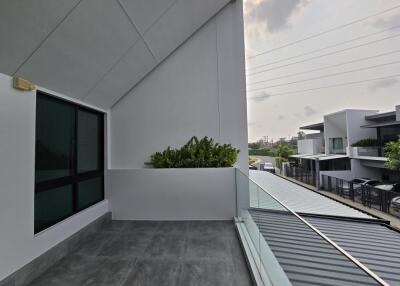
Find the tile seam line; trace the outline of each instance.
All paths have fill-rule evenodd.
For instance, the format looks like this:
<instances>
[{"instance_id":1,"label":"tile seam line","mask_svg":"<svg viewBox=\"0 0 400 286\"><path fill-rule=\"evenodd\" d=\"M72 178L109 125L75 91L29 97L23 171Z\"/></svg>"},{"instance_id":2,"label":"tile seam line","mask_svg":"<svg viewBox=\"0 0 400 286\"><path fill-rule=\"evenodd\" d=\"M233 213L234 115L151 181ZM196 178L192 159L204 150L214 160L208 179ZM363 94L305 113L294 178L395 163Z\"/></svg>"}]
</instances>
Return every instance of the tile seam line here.
<instances>
[{"instance_id":1,"label":"tile seam line","mask_svg":"<svg viewBox=\"0 0 400 286\"><path fill-rule=\"evenodd\" d=\"M116 0L116 1L126 16L133 27L136 31L143 42L155 61L157 62L158 61L154 53L144 37L144 34L141 33L138 28L133 18L134 17L131 17L127 11L126 7L124 5L121 1L122 0ZM155 20L158 21L158 20L159 19Z\"/></svg>"},{"instance_id":2,"label":"tile seam line","mask_svg":"<svg viewBox=\"0 0 400 286\"><path fill-rule=\"evenodd\" d=\"M126 8L120 0L115 0L120 7L123 12L126 16L133 27L138 34L140 39L141 39L154 60L154 64L158 64L158 60L155 55L153 51L145 39L144 36L149 29L157 22L158 22L161 17L164 16L177 1L178 0L174 0L172 4L150 25L150 27L145 30L143 35L139 30L133 19L129 14L126 9ZM121 55L116 61L106 72L85 94L80 100L84 100L89 97L91 93L115 68L132 49L138 44L139 40L137 40L128 48L126 52ZM111 107L115 104L112 104L111 106Z\"/></svg>"},{"instance_id":3,"label":"tile seam line","mask_svg":"<svg viewBox=\"0 0 400 286\"><path fill-rule=\"evenodd\" d=\"M115 101L112 103L109 109L113 108L120 102L130 93L142 82L146 79L148 75L152 73L154 70L160 66L170 58L172 54L173 54L178 50L191 39L195 36L194 35L210 22L219 13L233 1L235 1L236 0L231 0L222 7L217 11L201 25L197 28L182 42L175 48L170 52L164 58L157 62L155 66L151 68L148 72L143 75L139 81L135 83L121 96Z\"/></svg>"},{"instance_id":4,"label":"tile seam line","mask_svg":"<svg viewBox=\"0 0 400 286\"><path fill-rule=\"evenodd\" d=\"M221 92L221 81L220 70L220 66L219 59L220 61L219 48L219 43L218 38L219 33L218 28L218 23L217 18L216 16L214 20L215 26L216 55L217 61L216 59L217 79L217 87L218 99L217 103L218 113L218 136L220 141L222 141L221 138L221 114L220 110Z\"/></svg>"},{"instance_id":5,"label":"tile seam line","mask_svg":"<svg viewBox=\"0 0 400 286\"><path fill-rule=\"evenodd\" d=\"M66 14L56 25L46 36L38 45L28 56L17 68L13 73L12 76L15 76L20 70L36 53L44 44L54 33L65 21L75 10L83 1L84 0L79 0Z\"/></svg>"}]
</instances>

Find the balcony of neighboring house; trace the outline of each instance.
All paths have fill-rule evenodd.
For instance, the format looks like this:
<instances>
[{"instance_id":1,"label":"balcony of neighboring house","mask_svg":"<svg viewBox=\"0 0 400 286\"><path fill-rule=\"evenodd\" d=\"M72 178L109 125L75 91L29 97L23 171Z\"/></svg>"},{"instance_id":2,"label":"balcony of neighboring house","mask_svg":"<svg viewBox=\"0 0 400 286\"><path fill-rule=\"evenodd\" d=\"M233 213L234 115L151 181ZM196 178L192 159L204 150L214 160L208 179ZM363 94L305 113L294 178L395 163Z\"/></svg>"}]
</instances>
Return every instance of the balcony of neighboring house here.
<instances>
[{"instance_id":1,"label":"balcony of neighboring house","mask_svg":"<svg viewBox=\"0 0 400 286\"><path fill-rule=\"evenodd\" d=\"M319 124L314 124L300 127L300 130L305 130L315 132L313 133L306 134L304 139L300 139L297 144L298 148L298 154L304 154L311 155L320 154L325 152L324 127L324 123L317 123Z\"/></svg>"},{"instance_id":2,"label":"balcony of neighboring house","mask_svg":"<svg viewBox=\"0 0 400 286\"><path fill-rule=\"evenodd\" d=\"M384 153L384 148L385 144L389 142L398 140L400 133L400 119L397 115L395 110L391 112L379 113L372 115L365 116L365 120L369 123L361 126L362 129L371 130L375 130L376 135L372 138L365 138L355 143L350 146L348 151L350 157L363 160L369 160L380 161L384 162L387 160Z\"/></svg>"}]
</instances>

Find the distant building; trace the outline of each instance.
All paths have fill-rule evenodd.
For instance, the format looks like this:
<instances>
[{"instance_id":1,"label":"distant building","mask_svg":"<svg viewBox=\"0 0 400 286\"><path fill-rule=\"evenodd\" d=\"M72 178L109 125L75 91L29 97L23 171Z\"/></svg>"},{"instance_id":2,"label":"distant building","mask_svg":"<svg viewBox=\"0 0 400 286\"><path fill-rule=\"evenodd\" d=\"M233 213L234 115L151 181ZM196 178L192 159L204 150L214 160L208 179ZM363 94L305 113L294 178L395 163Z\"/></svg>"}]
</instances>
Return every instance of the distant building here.
<instances>
[{"instance_id":1,"label":"distant building","mask_svg":"<svg viewBox=\"0 0 400 286\"><path fill-rule=\"evenodd\" d=\"M298 155L294 155L290 158L303 168L318 173L316 177L323 174L329 175L348 180L360 177L389 181L397 180L399 176L398 172L394 172L387 169L384 164L388 159L384 157L383 150L383 145L390 141L397 140L400 133L400 105L397 105L396 111L380 113L376 110L360 110L348 109L330 114L324 116L323 122L300 127L301 130L309 130L318 131L317 133L307 134L304 139L298 140L297 144L298 148ZM352 147L353 144L362 139L377 139L377 146L365 147Z\"/></svg>"}]
</instances>

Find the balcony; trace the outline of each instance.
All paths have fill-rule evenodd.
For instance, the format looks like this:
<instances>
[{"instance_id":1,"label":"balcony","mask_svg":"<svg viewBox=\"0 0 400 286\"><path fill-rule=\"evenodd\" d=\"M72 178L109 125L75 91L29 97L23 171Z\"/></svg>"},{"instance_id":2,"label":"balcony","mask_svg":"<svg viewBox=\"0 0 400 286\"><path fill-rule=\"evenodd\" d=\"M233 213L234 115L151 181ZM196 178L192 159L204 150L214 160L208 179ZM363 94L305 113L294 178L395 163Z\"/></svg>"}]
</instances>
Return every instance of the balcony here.
<instances>
[{"instance_id":1,"label":"balcony","mask_svg":"<svg viewBox=\"0 0 400 286\"><path fill-rule=\"evenodd\" d=\"M73 252L51 267L45 273L30 284L31 286L50 285L180 285L236 285L241 286L252 285L251 280L232 221L125 221L105 220L97 230L81 240Z\"/></svg>"},{"instance_id":2,"label":"balcony","mask_svg":"<svg viewBox=\"0 0 400 286\"><path fill-rule=\"evenodd\" d=\"M324 153L325 151L325 147L322 138L313 138L311 139L306 139L298 140L297 144L298 146L298 153L301 154L306 154L311 155Z\"/></svg>"},{"instance_id":3,"label":"balcony","mask_svg":"<svg viewBox=\"0 0 400 286\"><path fill-rule=\"evenodd\" d=\"M384 155L383 147L348 147L346 151L348 156L351 158L367 159L378 160L386 161L386 159Z\"/></svg>"}]
</instances>

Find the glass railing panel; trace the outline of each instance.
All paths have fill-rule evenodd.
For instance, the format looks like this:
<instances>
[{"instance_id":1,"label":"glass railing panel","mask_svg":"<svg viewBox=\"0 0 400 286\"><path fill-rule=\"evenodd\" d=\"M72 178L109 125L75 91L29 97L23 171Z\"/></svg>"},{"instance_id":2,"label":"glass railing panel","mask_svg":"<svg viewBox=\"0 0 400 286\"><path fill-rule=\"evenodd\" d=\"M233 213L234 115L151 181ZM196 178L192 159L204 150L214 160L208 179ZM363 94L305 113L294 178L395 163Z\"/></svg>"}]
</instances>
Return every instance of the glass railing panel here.
<instances>
[{"instance_id":1,"label":"glass railing panel","mask_svg":"<svg viewBox=\"0 0 400 286\"><path fill-rule=\"evenodd\" d=\"M380 156L380 151L381 151L379 147L357 147L358 151L358 156L362 156L375 157L382 156L381 154Z\"/></svg>"},{"instance_id":2,"label":"glass railing panel","mask_svg":"<svg viewBox=\"0 0 400 286\"><path fill-rule=\"evenodd\" d=\"M252 215L251 210L263 209L266 208L278 211L286 211L284 207L277 202L260 187L252 181L244 174L237 170L236 172L238 215L238 219L242 225L246 230L248 236L252 243L251 248L254 253L253 258L254 262L257 266L259 274L265 285L280 286L290 286L291 284L262 235L259 228L261 222L256 216Z\"/></svg>"}]
</instances>

